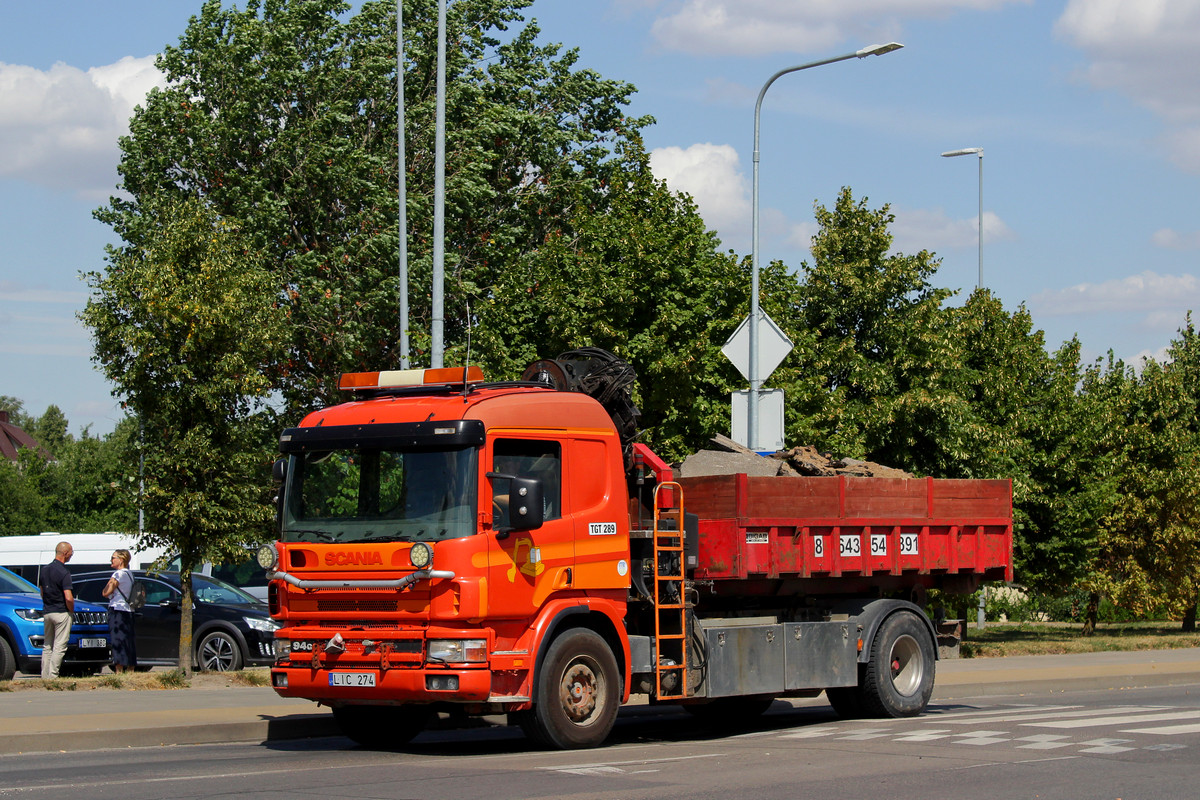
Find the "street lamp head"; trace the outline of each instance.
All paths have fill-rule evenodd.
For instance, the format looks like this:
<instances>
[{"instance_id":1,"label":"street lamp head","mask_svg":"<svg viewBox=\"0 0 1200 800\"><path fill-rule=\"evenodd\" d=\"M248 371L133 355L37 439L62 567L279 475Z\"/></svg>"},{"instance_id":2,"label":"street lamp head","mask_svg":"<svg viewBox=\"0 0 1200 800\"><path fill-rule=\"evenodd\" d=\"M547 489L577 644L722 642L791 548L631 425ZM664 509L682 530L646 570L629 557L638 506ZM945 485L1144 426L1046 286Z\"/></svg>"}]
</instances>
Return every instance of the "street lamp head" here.
<instances>
[{"instance_id":1,"label":"street lamp head","mask_svg":"<svg viewBox=\"0 0 1200 800\"><path fill-rule=\"evenodd\" d=\"M859 58L864 58L871 55L881 55L901 49L904 45L897 42L889 42L891 43L870 45L859 50L854 54Z\"/></svg>"},{"instance_id":2,"label":"street lamp head","mask_svg":"<svg viewBox=\"0 0 1200 800\"><path fill-rule=\"evenodd\" d=\"M950 157L979 154L982 158L983 152L983 148L979 147L973 147L942 152L941 157Z\"/></svg>"}]
</instances>

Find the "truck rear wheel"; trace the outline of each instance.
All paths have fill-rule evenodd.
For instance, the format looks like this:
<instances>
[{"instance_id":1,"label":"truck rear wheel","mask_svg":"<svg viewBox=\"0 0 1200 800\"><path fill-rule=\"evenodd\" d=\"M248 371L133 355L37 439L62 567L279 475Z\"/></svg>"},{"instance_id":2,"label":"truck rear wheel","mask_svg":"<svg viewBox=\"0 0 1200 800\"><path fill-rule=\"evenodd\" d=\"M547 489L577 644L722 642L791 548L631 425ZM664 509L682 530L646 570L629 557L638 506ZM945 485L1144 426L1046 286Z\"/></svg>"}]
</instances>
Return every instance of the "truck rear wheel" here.
<instances>
[{"instance_id":1,"label":"truck rear wheel","mask_svg":"<svg viewBox=\"0 0 1200 800\"><path fill-rule=\"evenodd\" d=\"M933 690L935 667L935 653L930 635L924 623L910 612L899 612L886 619L874 638L870 659L862 673L859 687L864 711L871 716L884 717L904 717L917 715L925 709Z\"/></svg>"},{"instance_id":2,"label":"truck rear wheel","mask_svg":"<svg viewBox=\"0 0 1200 800\"><path fill-rule=\"evenodd\" d=\"M574 749L598 746L607 738L615 722L620 700L620 675L616 660L606 641L594 631L580 628L567 631L551 644L539 673L532 710L518 718L525 733L543 745L557 749Z\"/></svg>"},{"instance_id":3,"label":"truck rear wheel","mask_svg":"<svg viewBox=\"0 0 1200 800\"><path fill-rule=\"evenodd\" d=\"M858 686L830 688L825 690L827 699L835 712L843 719L855 719L860 718L864 715L863 700L862 692Z\"/></svg>"},{"instance_id":4,"label":"truck rear wheel","mask_svg":"<svg viewBox=\"0 0 1200 800\"><path fill-rule=\"evenodd\" d=\"M382 706L350 705L332 708L333 715L344 735L360 745L372 749L386 749L398 747L409 742L426 727L431 716L430 706L413 705L407 706Z\"/></svg>"}]
</instances>

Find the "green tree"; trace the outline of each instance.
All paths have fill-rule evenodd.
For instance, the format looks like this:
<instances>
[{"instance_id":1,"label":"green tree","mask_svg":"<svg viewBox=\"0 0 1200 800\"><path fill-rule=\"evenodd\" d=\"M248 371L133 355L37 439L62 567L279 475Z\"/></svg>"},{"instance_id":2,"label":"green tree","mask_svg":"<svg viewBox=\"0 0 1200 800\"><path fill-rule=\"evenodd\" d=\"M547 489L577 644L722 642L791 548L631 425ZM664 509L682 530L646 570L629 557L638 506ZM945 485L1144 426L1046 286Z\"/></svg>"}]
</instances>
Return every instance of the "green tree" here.
<instances>
[{"instance_id":1,"label":"green tree","mask_svg":"<svg viewBox=\"0 0 1200 800\"><path fill-rule=\"evenodd\" d=\"M157 62L170 84L148 97L121 143L122 195L97 212L131 246L148 246L158 235L155 207L163 198L200 195L224 218L237 220L252 245L266 254L291 325L289 351L265 368L292 418L318 404L335 400L338 373L397 365L397 136L395 2L365 2L355 15L342 0L251 0L242 11L210 0ZM520 25L527 0L456 0L448 13L447 98L446 343L459 345L465 338L467 300L477 307L495 295L497 284L557 228L581 193L602 194L613 146L646 122L623 116L632 87L576 67L577 52L539 43L536 24ZM405 4L406 151L414 361L428 364L432 220L436 9L434 0L408 0Z\"/></svg>"},{"instance_id":2,"label":"green tree","mask_svg":"<svg viewBox=\"0 0 1200 800\"><path fill-rule=\"evenodd\" d=\"M732 254L718 253L716 236L706 229L690 198L672 192L651 174L647 156L636 141L624 148L606 192L599 196L580 188L578 200L557 230L513 270L499 277L494 294L476 310L480 329L474 345L482 362L496 376L517 377L529 361L578 347L593 346L610 350L631 363L640 375L635 395L648 440L667 458L680 458L715 433L729 429L729 392L739 384L737 373L719 349L747 310L748 275ZM766 271L766 292L795 281L779 267Z\"/></svg>"},{"instance_id":3,"label":"green tree","mask_svg":"<svg viewBox=\"0 0 1200 800\"><path fill-rule=\"evenodd\" d=\"M184 608L180 642L180 667L191 674L191 570L205 560L220 562L239 554L240 544L265 530L272 520L267 497L272 448L265 446L276 423L265 401L271 388L262 369L279 358L285 332L275 283L264 258L238 230L196 199L151 208L160 234L152 243L110 250L108 270L87 276L94 295L81 315L95 337L95 357L119 396L141 423L144 437L146 530L138 543L166 547L180 553Z\"/></svg>"},{"instance_id":4,"label":"green tree","mask_svg":"<svg viewBox=\"0 0 1200 800\"><path fill-rule=\"evenodd\" d=\"M17 462L0 457L0 536L34 534L47 529L46 522L49 505L48 500L40 491L36 473L44 465L44 459L27 448L21 448Z\"/></svg>"},{"instance_id":5,"label":"green tree","mask_svg":"<svg viewBox=\"0 0 1200 800\"><path fill-rule=\"evenodd\" d=\"M1113 426L1106 439L1111 472L1112 498L1102 522L1097 543L1098 557L1086 583L1094 595L1107 597L1115 604L1141 615L1164 613L1177 617L1194 604L1200 579L1200 448L1196 433L1197 394L1193 380L1196 374L1196 338L1189 319L1188 326L1168 351L1173 360L1162 364L1147 359L1139 375L1125 369L1121 392L1114 399ZM1087 622L1094 628L1094 613Z\"/></svg>"},{"instance_id":6,"label":"green tree","mask_svg":"<svg viewBox=\"0 0 1200 800\"><path fill-rule=\"evenodd\" d=\"M66 417L58 406L53 404L36 420L30 433L54 458L60 457L74 441L68 431L68 422Z\"/></svg>"},{"instance_id":7,"label":"green tree","mask_svg":"<svg viewBox=\"0 0 1200 800\"><path fill-rule=\"evenodd\" d=\"M797 325L817 338L807 371L820 379L822 391L795 398L803 407L803 416L817 421L813 427L823 435L823 447L842 454L873 459L933 475L943 468L932 455L947 446L940 418L950 418L957 412L944 406L948 402L961 409L962 399L948 391L953 372L958 368L950 317L941 306L952 293L929 283L938 262L925 250L914 256L889 253L893 239L887 228L894 219L886 205L876 211L867 207L867 199L855 200L850 188L843 188L832 211L818 204L816 215L820 228L811 245L813 264L803 263Z\"/></svg>"}]
</instances>

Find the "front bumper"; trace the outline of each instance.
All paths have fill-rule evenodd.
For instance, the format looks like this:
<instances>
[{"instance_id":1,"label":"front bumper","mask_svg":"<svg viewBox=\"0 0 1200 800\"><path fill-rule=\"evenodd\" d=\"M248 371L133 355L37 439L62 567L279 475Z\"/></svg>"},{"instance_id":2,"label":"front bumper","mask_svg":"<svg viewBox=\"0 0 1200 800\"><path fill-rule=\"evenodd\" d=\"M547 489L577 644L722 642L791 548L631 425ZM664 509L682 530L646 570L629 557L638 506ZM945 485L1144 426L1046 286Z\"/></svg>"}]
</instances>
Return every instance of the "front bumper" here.
<instances>
[{"instance_id":1,"label":"front bumper","mask_svg":"<svg viewBox=\"0 0 1200 800\"><path fill-rule=\"evenodd\" d=\"M283 629L277 635L281 650L287 649L287 657L276 661L272 667L272 686L280 696L306 698L335 705L344 702L399 703L432 703L436 702L483 703L493 696L493 665L488 664L492 633L478 629L343 630L333 636L330 628L300 628ZM439 642L438 654L443 654L445 642L472 642L475 646L460 661L443 661L429 652L435 639Z\"/></svg>"},{"instance_id":2,"label":"front bumper","mask_svg":"<svg viewBox=\"0 0 1200 800\"><path fill-rule=\"evenodd\" d=\"M491 673L486 667L463 669L320 669L276 665L271 670L273 687L279 696L303 698L333 704L342 702L401 703L429 703L443 701L464 703L489 701L492 687ZM375 685L331 685L331 676L368 676Z\"/></svg>"}]
</instances>

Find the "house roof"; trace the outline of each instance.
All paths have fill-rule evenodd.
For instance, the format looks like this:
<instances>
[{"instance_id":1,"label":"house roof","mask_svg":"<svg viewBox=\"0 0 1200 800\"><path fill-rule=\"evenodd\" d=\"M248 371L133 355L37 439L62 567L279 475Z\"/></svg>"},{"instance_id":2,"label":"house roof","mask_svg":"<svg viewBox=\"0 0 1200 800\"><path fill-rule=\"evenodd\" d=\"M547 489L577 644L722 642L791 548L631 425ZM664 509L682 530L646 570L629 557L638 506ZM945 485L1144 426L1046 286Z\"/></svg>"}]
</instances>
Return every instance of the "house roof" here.
<instances>
[{"instance_id":1,"label":"house roof","mask_svg":"<svg viewBox=\"0 0 1200 800\"><path fill-rule=\"evenodd\" d=\"M30 448L44 453L45 449L28 434L9 421L9 412L0 409L0 456L11 461L17 460L19 448Z\"/></svg>"}]
</instances>

